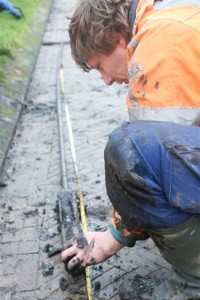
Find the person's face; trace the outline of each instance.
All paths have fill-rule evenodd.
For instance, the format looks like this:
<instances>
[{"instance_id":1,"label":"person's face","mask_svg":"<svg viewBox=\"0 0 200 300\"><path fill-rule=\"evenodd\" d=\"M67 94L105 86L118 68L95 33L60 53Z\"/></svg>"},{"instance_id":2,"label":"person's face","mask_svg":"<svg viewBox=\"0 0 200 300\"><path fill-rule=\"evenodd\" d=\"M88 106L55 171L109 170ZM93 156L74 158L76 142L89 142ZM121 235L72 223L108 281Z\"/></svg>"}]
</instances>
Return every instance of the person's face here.
<instances>
[{"instance_id":1,"label":"person's face","mask_svg":"<svg viewBox=\"0 0 200 300\"><path fill-rule=\"evenodd\" d=\"M92 69L95 69L99 71L106 85L110 85L115 82L119 84L125 83L127 84L129 83L127 75L128 71L127 60L127 50L126 46L127 46L125 39L121 36L120 40L115 49L110 55L100 54L88 60L87 63Z\"/></svg>"}]
</instances>

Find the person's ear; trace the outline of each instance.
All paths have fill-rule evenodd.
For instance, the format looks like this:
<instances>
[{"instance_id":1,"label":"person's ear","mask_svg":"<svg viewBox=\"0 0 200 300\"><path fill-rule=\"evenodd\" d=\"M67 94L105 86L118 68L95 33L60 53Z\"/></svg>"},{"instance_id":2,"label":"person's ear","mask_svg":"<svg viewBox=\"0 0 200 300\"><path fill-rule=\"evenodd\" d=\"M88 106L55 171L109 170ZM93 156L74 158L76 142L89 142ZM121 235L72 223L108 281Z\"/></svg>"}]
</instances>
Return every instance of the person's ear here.
<instances>
[{"instance_id":1,"label":"person's ear","mask_svg":"<svg viewBox=\"0 0 200 300\"><path fill-rule=\"evenodd\" d=\"M119 43L125 50L127 47L128 43L126 38L121 34L119 34Z\"/></svg>"}]
</instances>

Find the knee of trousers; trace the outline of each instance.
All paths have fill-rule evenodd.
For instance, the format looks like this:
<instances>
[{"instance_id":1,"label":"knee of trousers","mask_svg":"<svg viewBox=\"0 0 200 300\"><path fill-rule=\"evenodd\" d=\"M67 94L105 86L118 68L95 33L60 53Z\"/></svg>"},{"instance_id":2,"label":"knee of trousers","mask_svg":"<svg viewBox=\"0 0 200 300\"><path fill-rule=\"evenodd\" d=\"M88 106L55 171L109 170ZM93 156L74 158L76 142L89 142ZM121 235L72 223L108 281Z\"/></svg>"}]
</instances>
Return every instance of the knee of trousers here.
<instances>
[{"instance_id":1,"label":"knee of trousers","mask_svg":"<svg viewBox=\"0 0 200 300\"><path fill-rule=\"evenodd\" d=\"M104 154L105 164L105 168L110 167L115 170L117 174L126 175L132 170L134 169L134 166L140 162L140 158L135 147L130 138L129 132L127 130L127 124L129 123L123 123L123 124L114 130L111 134L105 148Z\"/></svg>"}]
</instances>

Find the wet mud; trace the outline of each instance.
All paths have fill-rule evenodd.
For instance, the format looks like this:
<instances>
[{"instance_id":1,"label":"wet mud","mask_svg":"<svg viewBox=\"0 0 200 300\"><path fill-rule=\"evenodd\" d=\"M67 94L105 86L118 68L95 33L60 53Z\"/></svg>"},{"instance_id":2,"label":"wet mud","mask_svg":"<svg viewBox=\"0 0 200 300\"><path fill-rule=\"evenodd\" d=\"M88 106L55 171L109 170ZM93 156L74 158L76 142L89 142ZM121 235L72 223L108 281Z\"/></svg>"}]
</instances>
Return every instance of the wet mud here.
<instances>
[{"instance_id":1,"label":"wet mud","mask_svg":"<svg viewBox=\"0 0 200 300\"><path fill-rule=\"evenodd\" d=\"M69 286L69 281L68 283L67 279L62 277L61 279L60 277L59 284L59 285L62 291L66 291Z\"/></svg>"},{"instance_id":2,"label":"wet mud","mask_svg":"<svg viewBox=\"0 0 200 300\"><path fill-rule=\"evenodd\" d=\"M85 275L85 267L82 267L80 264L80 262L77 262L77 263L74 267L70 268L68 266L68 262L72 259L74 258L72 257L69 258L69 259L64 262L65 268L65 269L69 274L70 275L73 277L77 277L83 274Z\"/></svg>"},{"instance_id":3,"label":"wet mud","mask_svg":"<svg viewBox=\"0 0 200 300\"><path fill-rule=\"evenodd\" d=\"M43 272L42 270L43 277L44 275L45 277L51 275L53 275L54 267L50 262L45 262L47 263L43 262L42 265Z\"/></svg>"},{"instance_id":4,"label":"wet mud","mask_svg":"<svg viewBox=\"0 0 200 300\"><path fill-rule=\"evenodd\" d=\"M155 282L154 279L149 277L145 278L141 277L140 275L136 275L133 279L129 279L123 282L123 284L119 287L119 291L120 299L123 300L139 300L148 299L148 296L150 300L153 290L153 286ZM144 295L145 293L145 297Z\"/></svg>"}]
</instances>

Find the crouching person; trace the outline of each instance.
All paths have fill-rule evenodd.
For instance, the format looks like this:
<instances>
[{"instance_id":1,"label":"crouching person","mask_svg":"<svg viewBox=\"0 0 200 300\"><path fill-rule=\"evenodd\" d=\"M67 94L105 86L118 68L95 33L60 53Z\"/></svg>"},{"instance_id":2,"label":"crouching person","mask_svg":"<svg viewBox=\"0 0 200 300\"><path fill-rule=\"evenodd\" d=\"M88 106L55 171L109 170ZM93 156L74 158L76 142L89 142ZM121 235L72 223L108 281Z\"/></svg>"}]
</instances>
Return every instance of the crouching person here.
<instances>
[{"instance_id":1,"label":"crouching person","mask_svg":"<svg viewBox=\"0 0 200 300\"><path fill-rule=\"evenodd\" d=\"M104 261L125 246L133 247L137 240L153 239L161 254L173 266L169 275L153 283L151 292L141 291L133 281L131 286L121 286L121 299L144 299L161 300L172 299L177 300L200 299L200 174L200 129L196 127L165 122L145 121L138 121L133 123L125 123L114 131L111 135L105 149L105 167L107 194L113 206L113 218L105 232L87 232L81 243L80 237L74 238L72 246L61 253L61 259L68 262L68 269L70 270L79 266L83 267Z\"/></svg>"}]
</instances>

